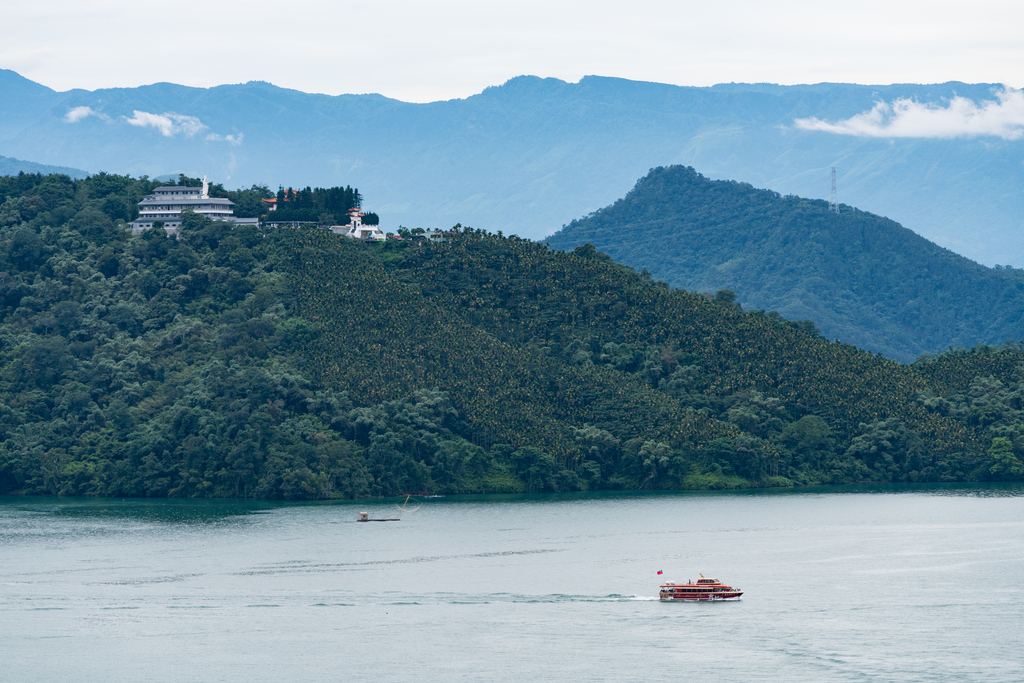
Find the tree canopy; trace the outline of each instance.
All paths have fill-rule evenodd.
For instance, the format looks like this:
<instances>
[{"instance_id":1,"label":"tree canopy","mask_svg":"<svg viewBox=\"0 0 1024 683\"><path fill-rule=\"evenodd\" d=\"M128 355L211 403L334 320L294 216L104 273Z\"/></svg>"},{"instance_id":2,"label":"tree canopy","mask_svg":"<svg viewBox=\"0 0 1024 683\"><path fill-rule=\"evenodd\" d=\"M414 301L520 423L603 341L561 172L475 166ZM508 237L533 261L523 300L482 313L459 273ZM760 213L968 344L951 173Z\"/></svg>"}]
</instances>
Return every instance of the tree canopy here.
<instances>
[{"instance_id":1,"label":"tree canopy","mask_svg":"<svg viewBox=\"0 0 1024 683\"><path fill-rule=\"evenodd\" d=\"M778 311L785 319L813 320L828 338L840 339L908 363L924 353L1024 338L1024 271L1006 267L990 269L932 243L888 219L842 205L838 215L828 210L828 202L787 196L734 181L713 181L686 167L653 168L622 200L569 224L546 241L554 248L568 250L589 242L622 263L648 271L673 286L698 291L732 290L744 307Z\"/></svg>"},{"instance_id":2,"label":"tree canopy","mask_svg":"<svg viewBox=\"0 0 1024 683\"><path fill-rule=\"evenodd\" d=\"M153 181L101 174L84 179L35 175L0 178L0 493L118 496L220 496L298 499L429 493L557 491L620 488L718 488L868 481L1006 480L1024 478L1024 355L1014 344L944 353L907 365L820 336L812 325L738 307L734 291L707 295L681 291L615 262L589 245L563 253L534 242L457 227L441 242L406 240L368 244L312 228L267 230L215 222L187 212L176 240L157 228L132 237L124 228L124 209L153 189Z\"/></svg>"}]
</instances>

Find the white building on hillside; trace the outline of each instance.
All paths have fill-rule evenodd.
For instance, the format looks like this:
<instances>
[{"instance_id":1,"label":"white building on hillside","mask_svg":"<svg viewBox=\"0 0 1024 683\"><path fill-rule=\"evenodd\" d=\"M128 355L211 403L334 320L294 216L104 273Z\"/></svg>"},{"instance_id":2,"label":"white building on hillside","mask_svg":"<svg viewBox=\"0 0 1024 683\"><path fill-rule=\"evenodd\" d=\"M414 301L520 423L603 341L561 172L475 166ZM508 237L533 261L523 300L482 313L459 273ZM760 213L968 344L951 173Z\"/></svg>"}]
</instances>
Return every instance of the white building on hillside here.
<instances>
[{"instance_id":1,"label":"white building on hillside","mask_svg":"<svg viewBox=\"0 0 1024 683\"><path fill-rule=\"evenodd\" d=\"M209 198L209 185L204 175L202 187L161 186L154 189L154 193L145 197L139 204L140 216L130 223L132 234L137 234L154 227L155 222L160 221L168 234L175 235L181 224L181 211L188 208L213 220L229 221L238 224L258 224L258 218L235 218L232 212L233 202L225 198Z\"/></svg>"},{"instance_id":2,"label":"white building on hillside","mask_svg":"<svg viewBox=\"0 0 1024 683\"><path fill-rule=\"evenodd\" d=\"M355 239L374 240L386 240L386 235L376 226L366 225L362 223L363 214L356 207L348 211L350 219L350 224L343 226L332 226L331 231Z\"/></svg>"}]
</instances>

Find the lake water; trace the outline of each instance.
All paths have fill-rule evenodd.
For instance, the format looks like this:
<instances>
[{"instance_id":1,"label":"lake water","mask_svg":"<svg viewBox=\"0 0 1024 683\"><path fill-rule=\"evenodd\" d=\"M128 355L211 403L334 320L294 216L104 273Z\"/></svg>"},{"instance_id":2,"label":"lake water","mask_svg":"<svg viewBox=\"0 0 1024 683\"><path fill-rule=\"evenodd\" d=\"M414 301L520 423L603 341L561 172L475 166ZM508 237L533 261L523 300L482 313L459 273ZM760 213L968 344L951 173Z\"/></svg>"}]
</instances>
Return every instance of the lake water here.
<instances>
[{"instance_id":1,"label":"lake water","mask_svg":"<svg viewBox=\"0 0 1024 683\"><path fill-rule=\"evenodd\" d=\"M696 680L1013 681L1024 677L1024 487L1015 486L841 488L775 492L460 497L428 501L396 523L356 523L359 510L390 517L392 502L273 504L231 501L142 501L0 497L0 679L7 681L663 681ZM701 572L747 591L739 602L663 604L656 599L660 580L695 580Z\"/></svg>"}]
</instances>

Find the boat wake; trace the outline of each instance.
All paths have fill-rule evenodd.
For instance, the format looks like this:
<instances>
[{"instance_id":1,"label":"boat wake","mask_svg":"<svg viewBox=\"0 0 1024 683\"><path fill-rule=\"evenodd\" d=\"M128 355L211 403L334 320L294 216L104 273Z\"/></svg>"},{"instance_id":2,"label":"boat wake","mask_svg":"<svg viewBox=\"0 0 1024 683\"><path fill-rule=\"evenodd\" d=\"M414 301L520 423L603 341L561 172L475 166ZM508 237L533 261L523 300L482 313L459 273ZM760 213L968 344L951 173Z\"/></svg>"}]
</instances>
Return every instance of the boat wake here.
<instances>
[{"instance_id":1,"label":"boat wake","mask_svg":"<svg viewBox=\"0 0 1024 683\"><path fill-rule=\"evenodd\" d=\"M658 601L657 597L634 595L611 594L603 595L556 594L538 595L533 595L501 593L496 594L473 596L463 595L437 596L439 602L445 602L449 604L481 604L504 603L548 604L553 603L597 603L647 601Z\"/></svg>"},{"instance_id":2,"label":"boat wake","mask_svg":"<svg viewBox=\"0 0 1024 683\"><path fill-rule=\"evenodd\" d=\"M339 600L316 602L315 607L348 607L373 604L398 606L403 605L476 605L505 604L599 603L618 603L659 601L658 597L652 596L616 594L598 595L564 594L545 594L539 595L508 593L480 594L474 595L455 593L411 594L388 590L388 592L358 596L350 595L338 596Z\"/></svg>"},{"instance_id":3,"label":"boat wake","mask_svg":"<svg viewBox=\"0 0 1024 683\"><path fill-rule=\"evenodd\" d=\"M550 594L552 595L534 596L511 596L511 602L529 602L546 603L569 602L619 602L646 601L648 600L657 601L658 597L653 597L634 595L611 594L603 596L580 595Z\"/></svg>"}]
</instances>

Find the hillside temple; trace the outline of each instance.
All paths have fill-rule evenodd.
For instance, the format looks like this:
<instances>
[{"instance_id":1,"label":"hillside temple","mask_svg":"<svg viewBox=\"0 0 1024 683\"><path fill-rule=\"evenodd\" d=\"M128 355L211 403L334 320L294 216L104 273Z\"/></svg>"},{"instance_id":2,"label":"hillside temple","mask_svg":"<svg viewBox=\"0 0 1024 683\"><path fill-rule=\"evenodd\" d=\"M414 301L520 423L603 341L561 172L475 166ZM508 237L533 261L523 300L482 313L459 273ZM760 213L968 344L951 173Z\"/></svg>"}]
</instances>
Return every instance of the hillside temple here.
<instances>
[{"instance_id":1,"label":"hillside temple","mask_svg":"<svg viewBox=\"0 0 1024 683\"><path fill-rule=\"evenodd\" d=\"M362 217L365 215L356 208L352 208L347 212L350 219L349 225L335 226L331 226L330 229L334 233L343 235L350 238L368 240L382 240L386 239L385 234L376 225L367 225L362 223Z\"/></svg>"},{"instance_id":2,"label":"hillside temple","mask_svg":"<svg viewBox=\"0 0 1024 683\"><path fill-rule=\"evenodd\" d=\"M259 219L251 218L235 218L232 213L234 204L227 198L209 198L209 185L204 175L202 187L163 186L154 188L153 194L147 195L139 204L140 216L130 223L132 234L138 234L153 227L157 221L162 222L164 230L171 235L176 235L181 223L181 211L187 208L212 220L228 221L237 225L242 224L256 225Z\"/></svg>"},{"instance_id":3,"label":"hillside temple","mask_svg":"<svg viewBox=\"0 0 1024 683\"><path fill-rule=\"evenodd\" d=\"M182 221L181 216L182 210L189 209L212 220L225 221L238 225L258 225L261 221L256 218L238 218L233 215L233 203L230 199L209 197L209 183L204 175L202 187L170 186L157 187L138 204L140 216L129 224L132 234L137 235L156 226L157 222L162 222L163 229L170 235L176 235ZM363 224L362 219L364 215L357 207L348 211L349 225L327 227L334 233L355 239L370 240L383 240L387 238L378 226ZM278 222L271 219L264 219L264 224L269 227L276 227L282 224L301 225L299 221ZM263 200L269 206L268 211L272 212L277 208L275 199Z\"/></svg>"}]
</instances>

